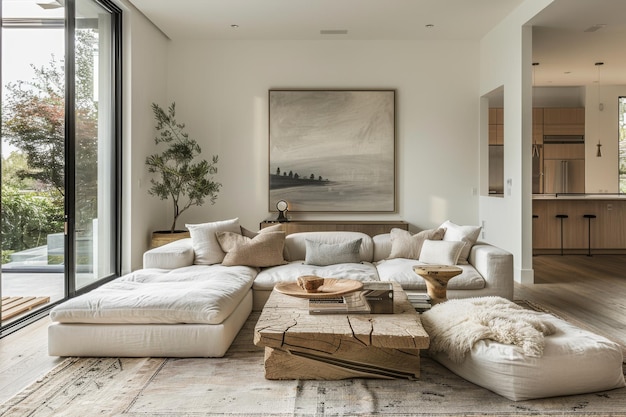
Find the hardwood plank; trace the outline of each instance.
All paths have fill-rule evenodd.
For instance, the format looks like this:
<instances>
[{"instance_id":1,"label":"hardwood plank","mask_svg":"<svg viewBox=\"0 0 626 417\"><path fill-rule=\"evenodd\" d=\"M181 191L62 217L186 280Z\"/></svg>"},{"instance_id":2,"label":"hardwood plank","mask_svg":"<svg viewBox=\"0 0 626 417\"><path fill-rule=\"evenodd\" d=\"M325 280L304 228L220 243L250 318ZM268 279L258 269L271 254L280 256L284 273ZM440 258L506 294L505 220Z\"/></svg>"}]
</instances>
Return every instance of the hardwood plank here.
<instances>
[{"instance_id":1,"label":"hardwood plank","mask_svg":"<svg viewBox=\"0 0 626 417\"><path fill-rule=\"evenodd\" d=\"M29 296L27 297L3 297L2 301L1 316L1 320L8 320L32 309L37 306L50 302L50 297L37 297Z\"/></svg>"}]
</instances>

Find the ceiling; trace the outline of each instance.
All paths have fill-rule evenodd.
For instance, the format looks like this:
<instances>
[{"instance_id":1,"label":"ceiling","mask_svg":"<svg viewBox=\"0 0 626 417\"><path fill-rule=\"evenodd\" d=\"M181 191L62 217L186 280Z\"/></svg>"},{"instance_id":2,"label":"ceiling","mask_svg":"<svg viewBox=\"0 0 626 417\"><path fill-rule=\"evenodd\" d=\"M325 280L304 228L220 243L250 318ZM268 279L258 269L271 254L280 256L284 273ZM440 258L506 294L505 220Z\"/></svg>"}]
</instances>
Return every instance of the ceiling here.
<instances>
[{"instance_id":1,"label":"ceiling","mask_svg":"<svg viewBox=\"0 0 626 417\"><path fill-rule=\"evenodd\" d=\"M129 0L172 40L208 39L215 40L458 40L479 40L525 0L175 0ZM622 52L626 38L626 0L557 0L529 22L533 27L533 61L540 64L534 67L534 86L576 86L593 84L600 76L601 84L626 84L626 54ZM597 24L607 25L593 32L584 31ZM594 64L599 61L606 63L599 70Z\"/></svg>"}]
</instances>

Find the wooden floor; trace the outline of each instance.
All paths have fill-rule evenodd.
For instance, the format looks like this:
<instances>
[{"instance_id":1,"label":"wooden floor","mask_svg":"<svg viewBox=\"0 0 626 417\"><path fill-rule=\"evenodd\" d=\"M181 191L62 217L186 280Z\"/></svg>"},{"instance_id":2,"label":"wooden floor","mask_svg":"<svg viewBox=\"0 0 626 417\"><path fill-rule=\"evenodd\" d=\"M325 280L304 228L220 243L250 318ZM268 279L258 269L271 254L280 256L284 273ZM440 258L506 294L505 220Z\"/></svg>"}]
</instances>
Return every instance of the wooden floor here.
<instances>
[{"instance_id":1,"label":"wooden floor","mask_svg":"<svg viewBox=\"0 0 626 417\"><path fill-rule=\"evenodd\" d=\"M582 255L547 255L533 257L535 273L535 284L527 286L515 285L515 299L525 299L539 303L564 318L588 324L602 334L626 346L626 255L596 255L589 257ZM0 340L0 403L5 401L45 374L63 359L47 356L47 330L50 320L46 317Z\"/></svg>"}]
</instances>

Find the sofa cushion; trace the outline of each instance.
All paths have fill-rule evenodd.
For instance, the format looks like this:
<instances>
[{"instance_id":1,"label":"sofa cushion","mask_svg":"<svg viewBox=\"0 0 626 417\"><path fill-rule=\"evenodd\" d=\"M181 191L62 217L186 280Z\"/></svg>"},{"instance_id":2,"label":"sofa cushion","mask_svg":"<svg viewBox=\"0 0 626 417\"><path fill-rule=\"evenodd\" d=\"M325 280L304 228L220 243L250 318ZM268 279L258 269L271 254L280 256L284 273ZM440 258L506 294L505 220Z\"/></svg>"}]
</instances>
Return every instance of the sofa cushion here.
<instances>
[{"instance_id":1,"label":"sofa cushion","mask_svg":"<svg viewBox=\"0 0 626 417\"><path fill-rule=\"evenodd\" d=\"M200 224L186 224L191 236L195 257L195 265L209 265L221 263L226 253L221 248L216 237L216 232L224 231L241 234L241 230L238 218L229 220L212 222Z\"/></svg>"},{"instance_id":2,"label":"sofa cushion","mask_svg":"<svg viewBox=\"0 0 626 417\"><path fill-rule=\"evenodd\" d=\"M556 328L556 332L546 338L542 357L530 357L524 354L521 348L513 345L500 343L487 339L475 343L463 362L455 363L444 353L438 353L432 357L459 376L509 399L515 401L557 396L571 395L610 390L626 386L621 364L623 359L620 346L605 338L574 326L549 314L545 314L545 320L551 322Z\"/></svg>"},{"instance_id":3,"label":"sofa cushion","mask_svg":"<svg viewBox=\"0 0 626 417\"><path fill-rule=\"evenodd\" d=\"M286 236L284 256L287 261L305 260L306 256L306 239L327 244L333 244L350 242L360 238L362 239L359 251L361 261L371 262L373 255L373 239L368 235L360 232L338 231L325 231L321 232L305 232L293 233Z\"/></svg>"},{"instance_id":4,"label":"sofa cushion","mask_svg":"<svg viewBox=\"0 0 626 417\"><path fill-rule=\"evenodd\" d=\"M378 281L379 279L376 267L371 263L367 262L334 264L326 266L307 265L301 260L291 262L287 264L264 269L260 271L254 281L253 290L263 290L268 291L272 290L277 283L285 283L296 282L298 276L313 275L325 278L344 278L362 281Z\"/></svg>"},{"instance_id":5,"label":"sofa cushion","mask_svg":"<svg viewBox=\"0 0 626 417\"><path fill-rule=\"evenodd\" d=\"M395 281L399 283L404 290L426 291L426 286L425 281L413 271L413 266L422 265L425 263L410 259L396 258L394 259L383 260L376 263L378 274L381 281ZM485 288L485 280L470 263L466 265L456 265L464 271L461 274L454 277L448 283L448 290L475 290Z\"/></svg>"},{"instance_id":6,"label":"sofa cushion","mask_svg":"<svg viewBox=\"0 0 626 417\"><path fill-rule=\"evenodd\" d=\"M393 228L390 232L391 243L392 245L389 258L398 258L419 259L420 253L425 240L441 240L446 230L441 228L424 230L416 234L411 234L409 231L397 228Z\"/></svg>"},{"instance_id":7,"label":"sofa cushion","mask_svg":"<svg viewBox=\"0 0 626 417\"><path fill-rule=\"evenodd\" d=\"M144 268L174 269L192 265L194 262L194 253L192 245L191 238L184 238L146 251L143 255L143 264Z\"/></svg>"},{"instance_id":8,"label":"sofa cushion","mask_svg":"<svg viewBox=\"0 0 626 417\"><path fill-rule=\"evenodd\" d=\"M284 264L283 251L284 247L285 233L279 231L275 232L258 233L253 239L236 233L228 232L217 232L216 236L221 248L226 254L221 265L229 266L242 265L254 267L266 267Z\"/></svg>"},{"instance_id":9,"label":"sofa cushion","mask_svg":"<svg viewBox=\"0 0 626 417\"><path fill-rule=\"evenodd\" d=\"M419 259L422 262L431 264L446 265L456 265L461 252L466 245L466 243L461 241L445 241L425 240L423 244Z\"/></svg>"},{"instance_id":10,"label":"sofa cushion","mask_svg":"<svg viewBox=\"0 0 626 417\"><path fill-rule=\"evenodd\" d=\"M481 226L460 226L448 220L439 227L447 229L442 240L447 241L461 241L466 243L460 254L458 261L459 264L467 264L470 251L472 247L476 242L479 236L481 230Z\"/></svg>"},{"instance_id":11,"label":"sofa cushion","mask_svg":"<svg viewBox=\"0 0 626 417\"><path fill-rule=\"evenodd\" d=\"M343 263L356 263L360 262L360 249L362 238L360 238L350 241L331 244L306 239L305 243L306 245L305 264L312 265L324 266Z\"/></svg>"},{"instance_id":12,"label":"sofa cushion","mask_svg":"<svg viewBox=\"0 0 626 417\"><path fill-rule=\"evenodd\" d=\"M155 269L142 269L114 280L85 294L68 300L53 309L50 314L51 320L66 323L161 323L165 324L188 323L221 324L230 315L244 298L251 287L257 273L256 269L243 266L230 267L219 265L206 266L194 265L170 271Z\"/></svg>"}]
</instances>

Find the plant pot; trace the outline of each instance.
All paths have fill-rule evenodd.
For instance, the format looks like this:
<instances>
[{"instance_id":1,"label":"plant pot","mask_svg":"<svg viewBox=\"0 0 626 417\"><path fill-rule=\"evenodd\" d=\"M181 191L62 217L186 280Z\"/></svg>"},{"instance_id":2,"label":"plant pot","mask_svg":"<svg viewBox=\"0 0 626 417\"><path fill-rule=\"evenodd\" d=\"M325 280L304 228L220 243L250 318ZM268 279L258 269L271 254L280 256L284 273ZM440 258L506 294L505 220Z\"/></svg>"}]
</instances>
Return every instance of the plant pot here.
<instances>
[{"instance_id":1,"label":"plant pot","mask_svg":"<svg viewBox=\"0 0 626 417\"><path fill-rule=\"evenodd\" d=\"M178 230L173 232L167 231L154 231L152 234L151 244L151 248L155 248L177 240L190 237L189 231L183 230Z\"/></svg>"}]
</instances>

